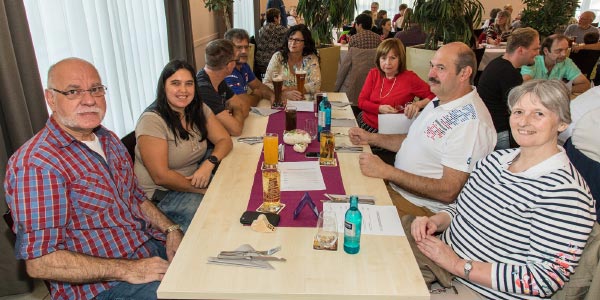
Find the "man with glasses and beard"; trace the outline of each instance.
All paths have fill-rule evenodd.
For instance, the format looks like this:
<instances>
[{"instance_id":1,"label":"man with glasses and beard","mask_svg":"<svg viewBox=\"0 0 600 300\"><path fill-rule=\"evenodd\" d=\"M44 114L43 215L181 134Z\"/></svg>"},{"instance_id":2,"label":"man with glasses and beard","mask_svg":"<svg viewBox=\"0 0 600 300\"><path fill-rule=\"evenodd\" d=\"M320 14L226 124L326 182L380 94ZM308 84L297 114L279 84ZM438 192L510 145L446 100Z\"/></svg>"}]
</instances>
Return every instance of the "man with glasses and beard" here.
<instances>
[{"instance_id":1,"label":"man with glasses and beard","mask_svg":"<svg viewBox=\"0 0 600 300\"><path fill-rule=\"evenodd\" d=\"M269 99L272 103L274 100L274 94L271 89L256 78L248 63L249 37L248 33L243 29L232 28L226 32L224 38L230 41L234 44L236 65L231 74L226 77L225 81L235 94L242 98L249 106L256 106L261 99Z\"/></svg>"},{"instance_id":2,"label":"man with glasses and beard","mask_svg":"<svg viewBox=\"0 0 600 300\"><path fill-rule=\"evenodd\" d=\"M569 47L567 36L560 34L555 34L545 38L541 45L540 55L536 56L534 64L530 66L524 65L521 69L521 73L524 81L532 79L557 79L570 84L572 93L582 93L589 89L591 85L589 81L570 58L566 57Z\"/></svg>"}]
</instances>

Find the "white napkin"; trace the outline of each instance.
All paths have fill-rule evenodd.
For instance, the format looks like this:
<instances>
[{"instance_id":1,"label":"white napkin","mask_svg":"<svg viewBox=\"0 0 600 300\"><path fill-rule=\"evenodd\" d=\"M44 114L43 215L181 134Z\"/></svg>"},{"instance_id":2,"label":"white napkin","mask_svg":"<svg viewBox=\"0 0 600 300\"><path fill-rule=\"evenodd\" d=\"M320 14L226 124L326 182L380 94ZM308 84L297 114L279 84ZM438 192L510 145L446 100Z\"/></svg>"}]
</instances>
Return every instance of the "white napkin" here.
<instances>
[{"instance_id":1,"label":"white napkin","mask_svg":"<svg viewBox=\"0 0 600 300\"><path fill-rule=\"evenodd\" d=\"M268 116L275 113L276 113L282 110L280 110L269 108L263 108L255 107L251 107L251 112L263 116Z\"/></svg>"}]
</instances>

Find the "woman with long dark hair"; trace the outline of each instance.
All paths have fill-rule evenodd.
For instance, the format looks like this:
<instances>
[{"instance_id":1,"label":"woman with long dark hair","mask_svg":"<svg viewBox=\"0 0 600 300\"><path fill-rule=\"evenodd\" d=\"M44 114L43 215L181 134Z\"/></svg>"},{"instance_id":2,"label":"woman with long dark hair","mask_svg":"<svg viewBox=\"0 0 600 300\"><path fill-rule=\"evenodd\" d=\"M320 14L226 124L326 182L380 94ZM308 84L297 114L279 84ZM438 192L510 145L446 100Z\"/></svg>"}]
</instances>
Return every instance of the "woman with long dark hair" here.
<instances>
[{"instance_id":1,"label":"woman with long dark hair","mask_svg":"<svg viewBox=\"0 0 600 300\"><path fill-rule=\"evenodd\" d=\"M139 119L135 130L137 142L135 150L135 172L141 186L147 197L157 203L157 207L163 211L171 220L181 225L184 232L191 221L209 183L212 172L220 162L232 149L232 142L230 136L209 108L201 101L196 86L194 68L185 61L173 60L164 67L158 82L156 99L145 111ZM215 146L211 153L208 149L210 141Z\"/></svg>"},{"instance_id":2,"label":"woman with long dark hair","mask_svg":"<svg viewBox=\"0 0 600 300\"><path fill-rule=\"evenodd\" d=\"M278 76L282 77L283 81L282 98L292 100L300 100L305 97L298 90L296 80L296 71L301 70L306 71L306 76L304 89L308 93L313 93L320 90L321 78L319 59L314 41L308 28L303 24L290 27L283 42L282 48L274 54L270 61L265 74L264 83L273 90L273 79Z\"/></svg>"}]
</instances>

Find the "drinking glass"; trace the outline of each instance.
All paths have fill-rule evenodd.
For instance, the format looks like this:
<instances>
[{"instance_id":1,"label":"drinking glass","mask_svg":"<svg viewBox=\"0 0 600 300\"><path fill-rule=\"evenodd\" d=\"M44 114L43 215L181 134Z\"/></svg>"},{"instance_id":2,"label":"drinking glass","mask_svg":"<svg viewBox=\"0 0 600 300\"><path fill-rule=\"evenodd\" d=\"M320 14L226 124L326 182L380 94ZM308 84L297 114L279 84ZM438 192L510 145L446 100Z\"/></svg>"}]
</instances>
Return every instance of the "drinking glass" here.
<instances>
[{"instance_id":1,"label":"drinking glass","mask_svg":"<svg viewBox=\"0 0 600 300\"><path fill-rule=\"evenodd\" d=\"M317 136L317 127L316 120L312 119L306 119L305 122L305 131L311 136L311 140L315 140Z\"/></svg>"},{"instance_id":2,"label":"drinking glass","mask_svg":"<svg viewBox=\"0 0 600 300\"><path fill-rule=\"evenodd\" d=\"M315 236L315 241L320 248L324 248L328 249L332 248L336 245L338 238L338 234L337 221L335 212L331 211L320 211L317 224L317 232Z\"/></svg>"},{"instance_id":3,"label":"drinking glass","mask_svg":"<svg viewBox=\"0 0 600 300\"><path fill-rule=\"evenodd\" d=\"M273 107L283 107L282 91L283 83L283 78L281 73L277 71L273 73L274 78L273 76L272 83L273 81L275 99L273 105Z\"/></svg>"},{"instance_id":4,"label":"drinking glass","mask_svg":"<svg viewBox=\"0 0 600 300\"><path fill-rule=\"evenodd\" d=\"M295 130L297 126L297 108L294 106L288 105L285 110L286 120L286 131L288 131Z\"/></svg>"},{"instance_id":5,"label":"drinking glass","mask_svg":"<svg viewBox=\"0 0 600 300\"><path fill-rule=\"evenodd\" d=\"M305 81L307 73L306 70L302 69L303 68L299 68L295 70L296 74L296 79L297 89L303 96L305 93Z\"/></svg>"},{"instance_id":6,"label":"drinking glass","mask_svg":"<svg viewBox=\"0 0 600 300\"><path fill-rule=\"evenodd\" d=\"M276 165L278 161L278 134L274 133L267 133L263 136L264 158L264 163L267 165Z\"/></svg>"},{"instance_id":7,"label":"drinking glass","mask_svg":"<svg viewBox=\"0 0 600 300\"><path fill-rule=\"evenodd\" d=\"M320 154L319 161L320 165L325 166L332 166L336 165L335 160L335 141L333 133L325 130L321 132L320 137Z\"/></svg>"}]
</instances>

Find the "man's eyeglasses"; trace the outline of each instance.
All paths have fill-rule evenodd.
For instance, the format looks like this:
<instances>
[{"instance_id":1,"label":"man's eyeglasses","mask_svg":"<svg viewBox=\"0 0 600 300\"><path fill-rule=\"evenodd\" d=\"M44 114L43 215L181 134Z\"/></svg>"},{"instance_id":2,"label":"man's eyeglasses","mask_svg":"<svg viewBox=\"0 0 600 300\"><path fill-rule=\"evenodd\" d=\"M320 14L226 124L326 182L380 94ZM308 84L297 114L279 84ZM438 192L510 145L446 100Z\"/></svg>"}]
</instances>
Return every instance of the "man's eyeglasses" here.
<instances>
[{"instance_id":1,"label":"man's eyeglasses","mask_svg":"<svg viewBox=\"0 0 600 300\"><path fill-rule=\"evenodd\" d=\"M305 41L302 39L289 38L288 41L290 43L301 43Z\"/></svg>"},{"instance_id":2,"label":"man's eyeglasses","mask_svg":"<svg viewBox=\"0 0 600 300\"><path fill-rule=\"evenodd\" d=\"M235 48L237 50L247 50L251 47L248 45L236 45Z\"/></svg>"},{"instance_id":3,"label":"man's eyeglasses","mask_svg":"<svg viewBox=\"0 0 600 300\"><path fill-rule=\"evenodd\" d=\"M65 91L63 91L56 89L52 88L48 88L48 89L61 94L65 96L67 99L71 100L75 100L79 99L83 97L84 93L89 92L91 96L96 97L100 97L105 95L107 90L107 87L103 85L94 87L91 88L86 90L82 89L73 89Z\"/></svg>"}]
</instances>

